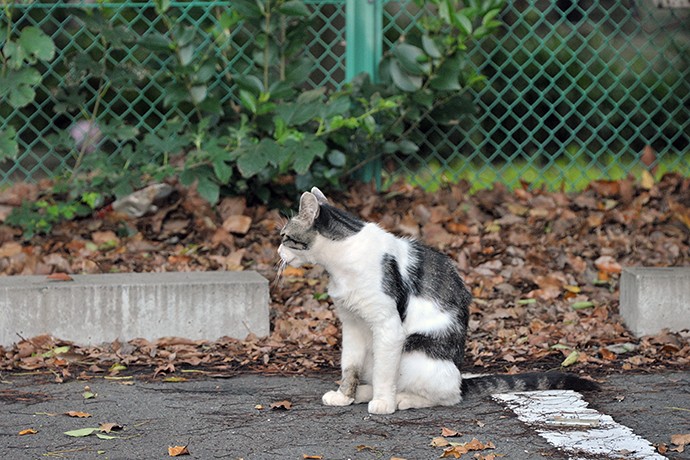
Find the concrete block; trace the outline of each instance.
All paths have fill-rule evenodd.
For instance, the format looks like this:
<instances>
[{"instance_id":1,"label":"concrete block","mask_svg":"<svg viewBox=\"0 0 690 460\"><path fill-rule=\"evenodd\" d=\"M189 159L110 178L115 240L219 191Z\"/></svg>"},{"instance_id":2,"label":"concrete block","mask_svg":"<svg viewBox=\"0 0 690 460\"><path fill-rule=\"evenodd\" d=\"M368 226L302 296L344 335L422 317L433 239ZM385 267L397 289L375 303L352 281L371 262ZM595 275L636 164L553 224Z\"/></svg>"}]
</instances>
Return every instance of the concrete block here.
<instances>
[{"instance_id":1,"label":"concrete block","mask_svg":"<svg viewBox=\"0 0 690 460\"><path fill-rule=\"evenodd\" d=\"M635 267L623 269L620 284L620 312L628 328L637 336L652 335L656 334L665 328L675 332L686 329L690 329L690 267L653 268Z\"/></svg>"},{"instance_id":2,"label":"concrete block","mask_svg":"<svg viewBox=\"0 0 690 460\"><path fill-rule=\"evenodd\" d=\"M82 345L98 344L119 339L124 341L136 338L156 339L167 336L175 336L198 340L204 339L213 340L223 336L245 338L250 332L262 337L269 333L269 302L268 281L256 272L176 272L172 273L138 273L91 275L71 275L74 281L50 281L44 276L22 276L0 277L0 345L9 345L20 340L20 336L26 338L46 333Z\"/></svg>"}]
</instances>

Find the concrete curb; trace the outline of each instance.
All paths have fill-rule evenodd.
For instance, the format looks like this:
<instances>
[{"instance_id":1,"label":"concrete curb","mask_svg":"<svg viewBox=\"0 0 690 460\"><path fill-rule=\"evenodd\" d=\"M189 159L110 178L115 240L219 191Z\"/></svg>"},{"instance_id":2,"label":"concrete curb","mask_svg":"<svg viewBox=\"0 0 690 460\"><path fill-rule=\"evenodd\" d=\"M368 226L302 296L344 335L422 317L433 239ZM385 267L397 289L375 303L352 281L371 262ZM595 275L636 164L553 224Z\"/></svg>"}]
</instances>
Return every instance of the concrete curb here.
<instances>
[{"instance_id":1,"label":"concrete curb","mask_svg":"<svg viewBox=\"0 0 690 460\"><path fill-rule=\"evenodd\" d=\"M675 332L690 328L690 267L651 268L643 267L633 267L623 269L620 284L620 313L630 330L637 336L652 335L656 334L665 328Z\"/></svg>"},{"instance_id":2,"label":"concrete curb","mask_svg":"<svg viewBox=\"0 0 690 460\"><path fill-rule=\"evenodd\" d=\"M245 338L250 332L262 337L269 333L269 302L268 281L256 272L177 272L173 273L136 273L93 275L72 275L70 281L52 281L43 276L17 276L0 278L0 311L4 317L0 324L0 345L9 345L21 339L46 333L82 345L137 338L154 339L167 336L177 336L197 340L206 339L213 340L223 336Z\"/></svg>"}]
</instances>

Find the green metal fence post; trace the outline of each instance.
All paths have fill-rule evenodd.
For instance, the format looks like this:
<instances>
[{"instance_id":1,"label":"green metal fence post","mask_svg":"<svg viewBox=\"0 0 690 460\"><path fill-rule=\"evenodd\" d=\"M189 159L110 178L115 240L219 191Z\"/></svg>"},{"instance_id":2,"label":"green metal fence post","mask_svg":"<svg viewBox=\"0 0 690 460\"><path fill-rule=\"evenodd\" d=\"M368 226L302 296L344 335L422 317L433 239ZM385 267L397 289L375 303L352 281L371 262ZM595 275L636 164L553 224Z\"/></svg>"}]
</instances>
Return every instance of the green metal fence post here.
<instances>
[{"instance_id":1,"label":"green metal fence post","mask_svg":"<svg viewBox=\"0 0 690 460\"><path fill-rule=\"evenodd\" d=\"M346 0L346 79L350 80L362 72L368 73L375 82L378 77L378 64L382 55L382 5L381 0Z\"/></svg>"},{"instance_id":2,"label":"green metal fence post","mask_svg":"<svg viewBox=\"0 0 690 460\"><path fill-rule=\"evenodd\" d=\"M382 23L383 11L382 0L346 0L346 80L351 80L357 75L363 72L368 73L373 82L378 78L378 65L381 59L383 42L382 31ZM375 180L378 189L381 185L382 159L377 159L366 164L359 172L359 178L365 182Z\"/></svg>"}]
</instances>

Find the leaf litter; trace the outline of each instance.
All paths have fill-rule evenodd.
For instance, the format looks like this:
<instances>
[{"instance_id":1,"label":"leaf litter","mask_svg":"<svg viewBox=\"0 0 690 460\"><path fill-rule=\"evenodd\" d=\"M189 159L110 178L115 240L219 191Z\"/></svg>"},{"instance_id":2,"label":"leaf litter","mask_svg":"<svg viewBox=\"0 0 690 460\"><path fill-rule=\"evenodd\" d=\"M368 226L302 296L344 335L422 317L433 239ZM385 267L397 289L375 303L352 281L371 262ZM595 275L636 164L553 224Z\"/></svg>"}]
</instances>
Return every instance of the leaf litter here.
<instances>
[{"instance_id":1,"label":"leaf litter","mask_svg":"<svg viewBox=\"0 0 690 460\"><path fill-rule=\"evenodd\" d=\"M399 183L382 194L363 184L331 197L336 204L399 235L417 237L450 256L473 293L466 364L467 368L513 372L564 366L591 373L618 370L687 369L690 362L689 333L662 333L637 339L625 327L618 312L620 270L632 266L690 266L690 179L669 173L657 182L636 183L633 179L594 182L581 193L550 192L525 186L511 191L500 185L470 195L468 183L446 186L433 194ZM7 275L42 275L65 281L74 274L124 272L256 270L271 281L271 336L238 338L224 337L214 341L167 337L155 340L135 339L85 347L48 335L22 339L8 347L0 347L0 370L50 372L57 382L75 378L113 377L150 370L153 378L164 379L188 369L204 369L204 376L224 377L247 372L290 374L337 368L340 334L327 289L327 276L320 267L288 268L277 278L279 231L285 220L278 209L248 204L243 197L224 198L214 210L193 190L178 185L174 200L151 214L132 219L109 211L55 226L50 234L23 241L19 230L0 224L0 273ZM7 203L16 206L16 196L32 185L20 184L2 193Z\"/></svg>"}]
</instances>

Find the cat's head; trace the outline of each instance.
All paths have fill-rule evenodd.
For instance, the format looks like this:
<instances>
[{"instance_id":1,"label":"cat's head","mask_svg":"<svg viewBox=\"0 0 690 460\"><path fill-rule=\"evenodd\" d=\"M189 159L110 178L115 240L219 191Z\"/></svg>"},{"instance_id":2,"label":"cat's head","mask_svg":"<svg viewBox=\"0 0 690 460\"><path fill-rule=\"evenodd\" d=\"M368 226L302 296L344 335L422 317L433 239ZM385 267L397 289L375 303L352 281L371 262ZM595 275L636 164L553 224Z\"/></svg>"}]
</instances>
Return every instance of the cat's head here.
<instances>
[{"instance_id":1,"label":"cat's head","mask_svg":"<svg viewBox=\"0 0 690 460\"><path fill-rule=\"evenodd\" d=\"M278 251L283 262L296 267L306 263L323 264L324 260L332 256L335 249L332 243L344 240L356 234L361 230L365 223L351 214L329 205L326 197L318 188L313 187L310 192L305 192L301 195L299 210L296 216L292 217L281 231L281 244Z\"/></svg>"},{"instance_id":2,"label":"cat's head","mask_svg":"<svg viewBox=\"0 0 690 460\"><path fill-rule=\"evenodd\" d=\"M281 243L278 250L279 255L284 263L297 267L305 263L319 263L314 259L313 250L313 245L319 234L316 223L316 221L320 214L322 204L326 204L327 200L323 193L317 188L313 187L310 192L304 192L301 197L298 214L290 219L280 232L281 239Z\"/></svg>"}]
</instances>

